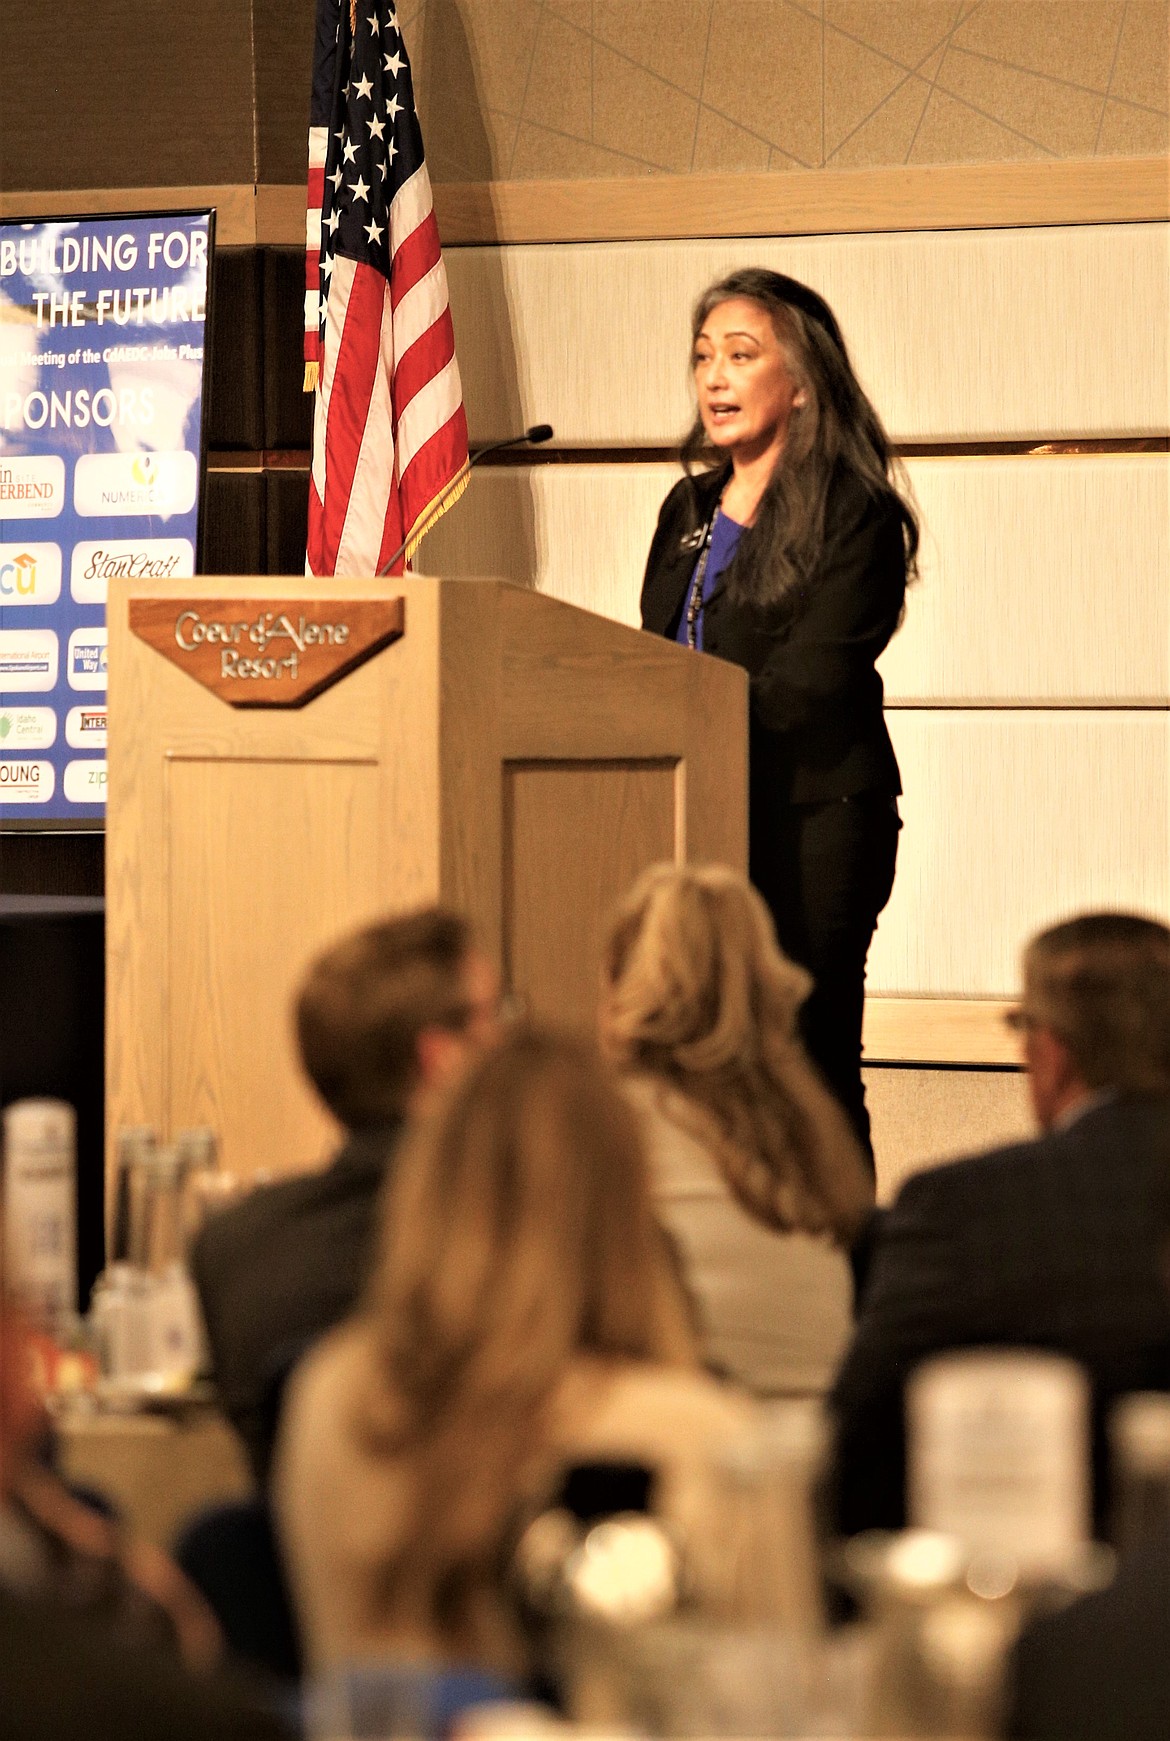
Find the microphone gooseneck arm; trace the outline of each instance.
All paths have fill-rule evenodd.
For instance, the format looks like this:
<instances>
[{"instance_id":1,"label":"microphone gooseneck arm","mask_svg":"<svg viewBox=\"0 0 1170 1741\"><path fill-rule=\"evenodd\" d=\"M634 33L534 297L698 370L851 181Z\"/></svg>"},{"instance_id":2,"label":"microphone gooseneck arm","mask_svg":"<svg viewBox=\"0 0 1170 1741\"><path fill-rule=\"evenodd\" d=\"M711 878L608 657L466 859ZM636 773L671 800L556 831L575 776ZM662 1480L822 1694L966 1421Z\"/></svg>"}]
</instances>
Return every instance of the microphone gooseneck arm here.
<instances>
[{"instance_id":1,"label":"microphone gooseneck arm","mask_svg":"<svg viewBox=\"0 0 1170 1741\"><path fill-rule=\"evenodd\" d=\"M553 439L554 431L550 424L539 424L530 427L520 436L506 438L486 445L469 458L468 467L446 486L434 503L436 509L440 508L456 490L461 488L470 472L483 460L491 454L513 447L541 445ZM377 571L377 579L387 575L404 553L409 540L409 536Z\"/></svg>"}]
</instances>

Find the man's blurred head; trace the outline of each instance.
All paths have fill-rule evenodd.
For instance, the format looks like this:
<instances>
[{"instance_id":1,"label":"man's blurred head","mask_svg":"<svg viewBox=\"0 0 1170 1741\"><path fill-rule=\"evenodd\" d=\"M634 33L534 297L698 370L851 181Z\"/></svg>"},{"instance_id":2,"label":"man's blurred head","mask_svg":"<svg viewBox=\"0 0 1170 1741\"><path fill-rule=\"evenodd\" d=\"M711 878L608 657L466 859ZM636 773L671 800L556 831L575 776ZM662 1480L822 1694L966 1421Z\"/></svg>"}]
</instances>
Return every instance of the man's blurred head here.
<instances>
[{"instance_id":1,"label":"man's blurred head","mask_svg":"<svg viewBox=\"0 0 1170 1741\"><path fill-rule=\"evenodd\" d=\"M1156 921L1127 913L1088 913L1041 932L1028 946L1024 956L1024 993L1016 1024L1022 1028L1033 1106L1042 1129L1048 1129L1093 1094L1145 1095L1170 1093L1170 929Z\"/></svg>"},{"instance_id":2,"label":"man's blurred head","mask_svg":"<svg viewBox=\"0 0 1170 1741\"><path fill-rule=\"evenodd\" d=\"M435 1087L460 1068L468 1055L494 1038L498 1016L498 988L493 967L473 946L468 923L454 912L433 908L363 928L327 949L313 962L296 1002L296 1026L303 1065L322 1099L345 1128L356 1131L404 1118Z\"/></svg>"}]
</instances>

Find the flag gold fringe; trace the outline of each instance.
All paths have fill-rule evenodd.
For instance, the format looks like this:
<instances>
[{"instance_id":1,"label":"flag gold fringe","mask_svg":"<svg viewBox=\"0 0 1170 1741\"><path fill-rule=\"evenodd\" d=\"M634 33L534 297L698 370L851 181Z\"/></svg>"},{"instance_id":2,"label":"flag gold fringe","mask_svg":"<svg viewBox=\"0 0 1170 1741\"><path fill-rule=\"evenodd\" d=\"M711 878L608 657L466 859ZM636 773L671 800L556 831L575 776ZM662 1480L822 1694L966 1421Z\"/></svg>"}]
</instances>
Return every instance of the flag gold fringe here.
<instances>
[{"instance_id":1,"label":"flag gold fringe","mask_svg":"<svg viewBox=\"0 0 1170 1741\"><path fill-rule=\"evenodd\" d=\"M319 361L307 361L305 365L303 381L303 392L310 393L315 391L319 383Z\"/></svg>"},{"instance_id":2,"label":"flag gold fringe","mask_svg":"<svg viewBox=\"0 0 1170 1741\"><path fill-rule=\"evenodd\" d=\"M470 465L465 463L461 477L451 489L445 500L431 510L427 512L411 532L404 553L404 562L409 563L425 535L434 527L447 511L459 501L468 487L470 480Z\"/></svg>"}]
</instances>

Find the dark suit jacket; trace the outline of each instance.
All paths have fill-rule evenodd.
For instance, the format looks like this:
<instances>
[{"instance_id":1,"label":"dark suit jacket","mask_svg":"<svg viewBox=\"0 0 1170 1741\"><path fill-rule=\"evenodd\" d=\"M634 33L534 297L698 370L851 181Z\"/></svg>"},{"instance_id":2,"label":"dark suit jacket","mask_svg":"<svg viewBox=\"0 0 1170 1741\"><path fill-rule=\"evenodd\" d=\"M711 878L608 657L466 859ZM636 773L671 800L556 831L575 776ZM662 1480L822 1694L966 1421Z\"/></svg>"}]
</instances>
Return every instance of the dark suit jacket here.
<instances>
[{"instance_id":1,"label":"dark suit jacket","mask_svg":"<svg viewBox=\"0 0 1170 1741\"><path fill-rule=\"evenodd\" d=\"M279 1741L291 1732L249 1701L248 1693L221 1679L188 1674L164 1656L127 1648L72 1612L17 1600L0 1592L0 1732L14 1741L165 1741Z\"/></svg>"},{"instance_id":2,"label":"dark suit jacket","mask_svg":"<svg viewBox=\"0 0 1170 1741\"><path fill-rule=\"evenodd\" d=\"M1027 1346L1068 1355L1086 1366L1096 1389L1094 1468L1098 1519L1103 1515L1107 1483L1103 1415L1112 1398L1134 1388L1170 1388L1170 1286L1166 1269L1170 1231L1170 1097L1119 1100L1094 1107L1068 1127L1037 1140L924 1172L909 1180L880 1227L860 1317L830 1399L837 1430L835 1494L840 1528L847 1534L871 1527L899 1528L904 1522L903 1390L906 1379L922 1358L947 1350L978 1346Z\"/></svg>"},{"instance_id":3,"label":"dark suit jacket","mask_svg":"<svg viewBox=\"0 0 1170 1741\"><path fill-rule=\"evenodd\" d=\"M348 1314L355 1303L367 1273L378 1198L400 1127L393 1125L353 1134L332 1164L323 1172L301 1175L258 1190L208 1221L195 1244L191 1263L207 1327L214 1373L227 1414L244 1439L259 1480L266 1481L277 1421L280 1388L291 1365L313 1340Z\"/></svg>"},{"instance_id":4,"label":"dark suit jacket","mask_svg":"<svg viewBox=\"0 0 1170 1741\"><path fill-rule=\"evenodd\" d=\"M704 651L742 666L749 674L753 803L821 803L870 792L893 795L901 791L897 765L882 713L883 686L873 665L897 628L903 607L906 581L901 508L893 494L874 501L854 475L839 470L831 485L826 511L826 544L821 568L800 595L773 606L757 607L735 602L719 581L703 611ZM729 473L723 468L679 482L664 501L649 555L641 598L643 627L671 639L676 633L698 557L697 536L710 520Z\"/></svg>"},{"instance_id":5,"label":"dark suit jacket","mask_svg":"<svg viewBox=\"0 0 1170 1741\"><path fill-rule=\"evenodd\" d=\"M1124 1563L1110 1589L1084 1597L1064 1611L1035 1621L1020 1637L1011 1663L1007 1733L1024 1741L1165 1741L1170 1734L1170 1536L1161 1536Z\"/></svg>"}]
</instances>

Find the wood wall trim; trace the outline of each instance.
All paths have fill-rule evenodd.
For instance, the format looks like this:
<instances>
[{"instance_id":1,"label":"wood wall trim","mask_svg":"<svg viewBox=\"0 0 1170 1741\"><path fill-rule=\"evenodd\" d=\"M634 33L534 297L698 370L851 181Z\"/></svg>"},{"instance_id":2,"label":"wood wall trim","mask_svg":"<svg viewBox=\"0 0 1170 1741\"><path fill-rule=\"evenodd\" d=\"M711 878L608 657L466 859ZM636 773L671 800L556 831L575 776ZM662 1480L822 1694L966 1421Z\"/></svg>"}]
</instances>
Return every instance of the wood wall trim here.
<instances>
[{"instance_id":1,"label":"wood wall trim","mask_svg":"<svg viewBox=\"0 0 1170 1741\"><path fill-rule=\"evenodd\" d=\"M1003 1017L1012 1004L1001 1000L869 996L866 1001L864 1024L864 1062L868 1064L904 1064L1021 1067L1020 1043L1005 1026Z\"/></svg>"},{"instance_id":2,"label":"wood wall trim","mask_svg":"<svg viewBox=\"0 0 1170 1741\"><path fill-rule=\"evenodd\" d=\"M1170 220L1170 159L1157 157L926 166L735 175L649 176L623 179L547 180L435 185L435 205L444 242L449 246L755 237L1160 221ZM299 184L253 186L249 184L0 193L0 219L215 204L219 245L300 244L304 236L305 189Z\"/></svg>"},{"instance_id":3,"label":"wood wall trim","mask_svg":"<svg viewBox=\"0 0 1170 1741\"><path fill-rule=\"evenodd\" d=\"M100 189L0 192L0 221L121 212L132 213L213 206L217 209L216 238L217 246L245 246L257 242L256 207L258 190L253 184L224 184ZM302 190L302 237L304 196Z\"/></svg>"},{"instance_id":4,"label":"wood wall trim","mask_svg":"<svg viewBox=\"0 0 1170 1741\"><path fill-rule=\"evenodd\" d=\"M617 241L856 233L1166 220L1170 215L1170 163L1166 158L1077 160L734 175L652 176L609 180L447 184L435 187L436 212L445 244Z\"/></svg>"}]
</instances>

